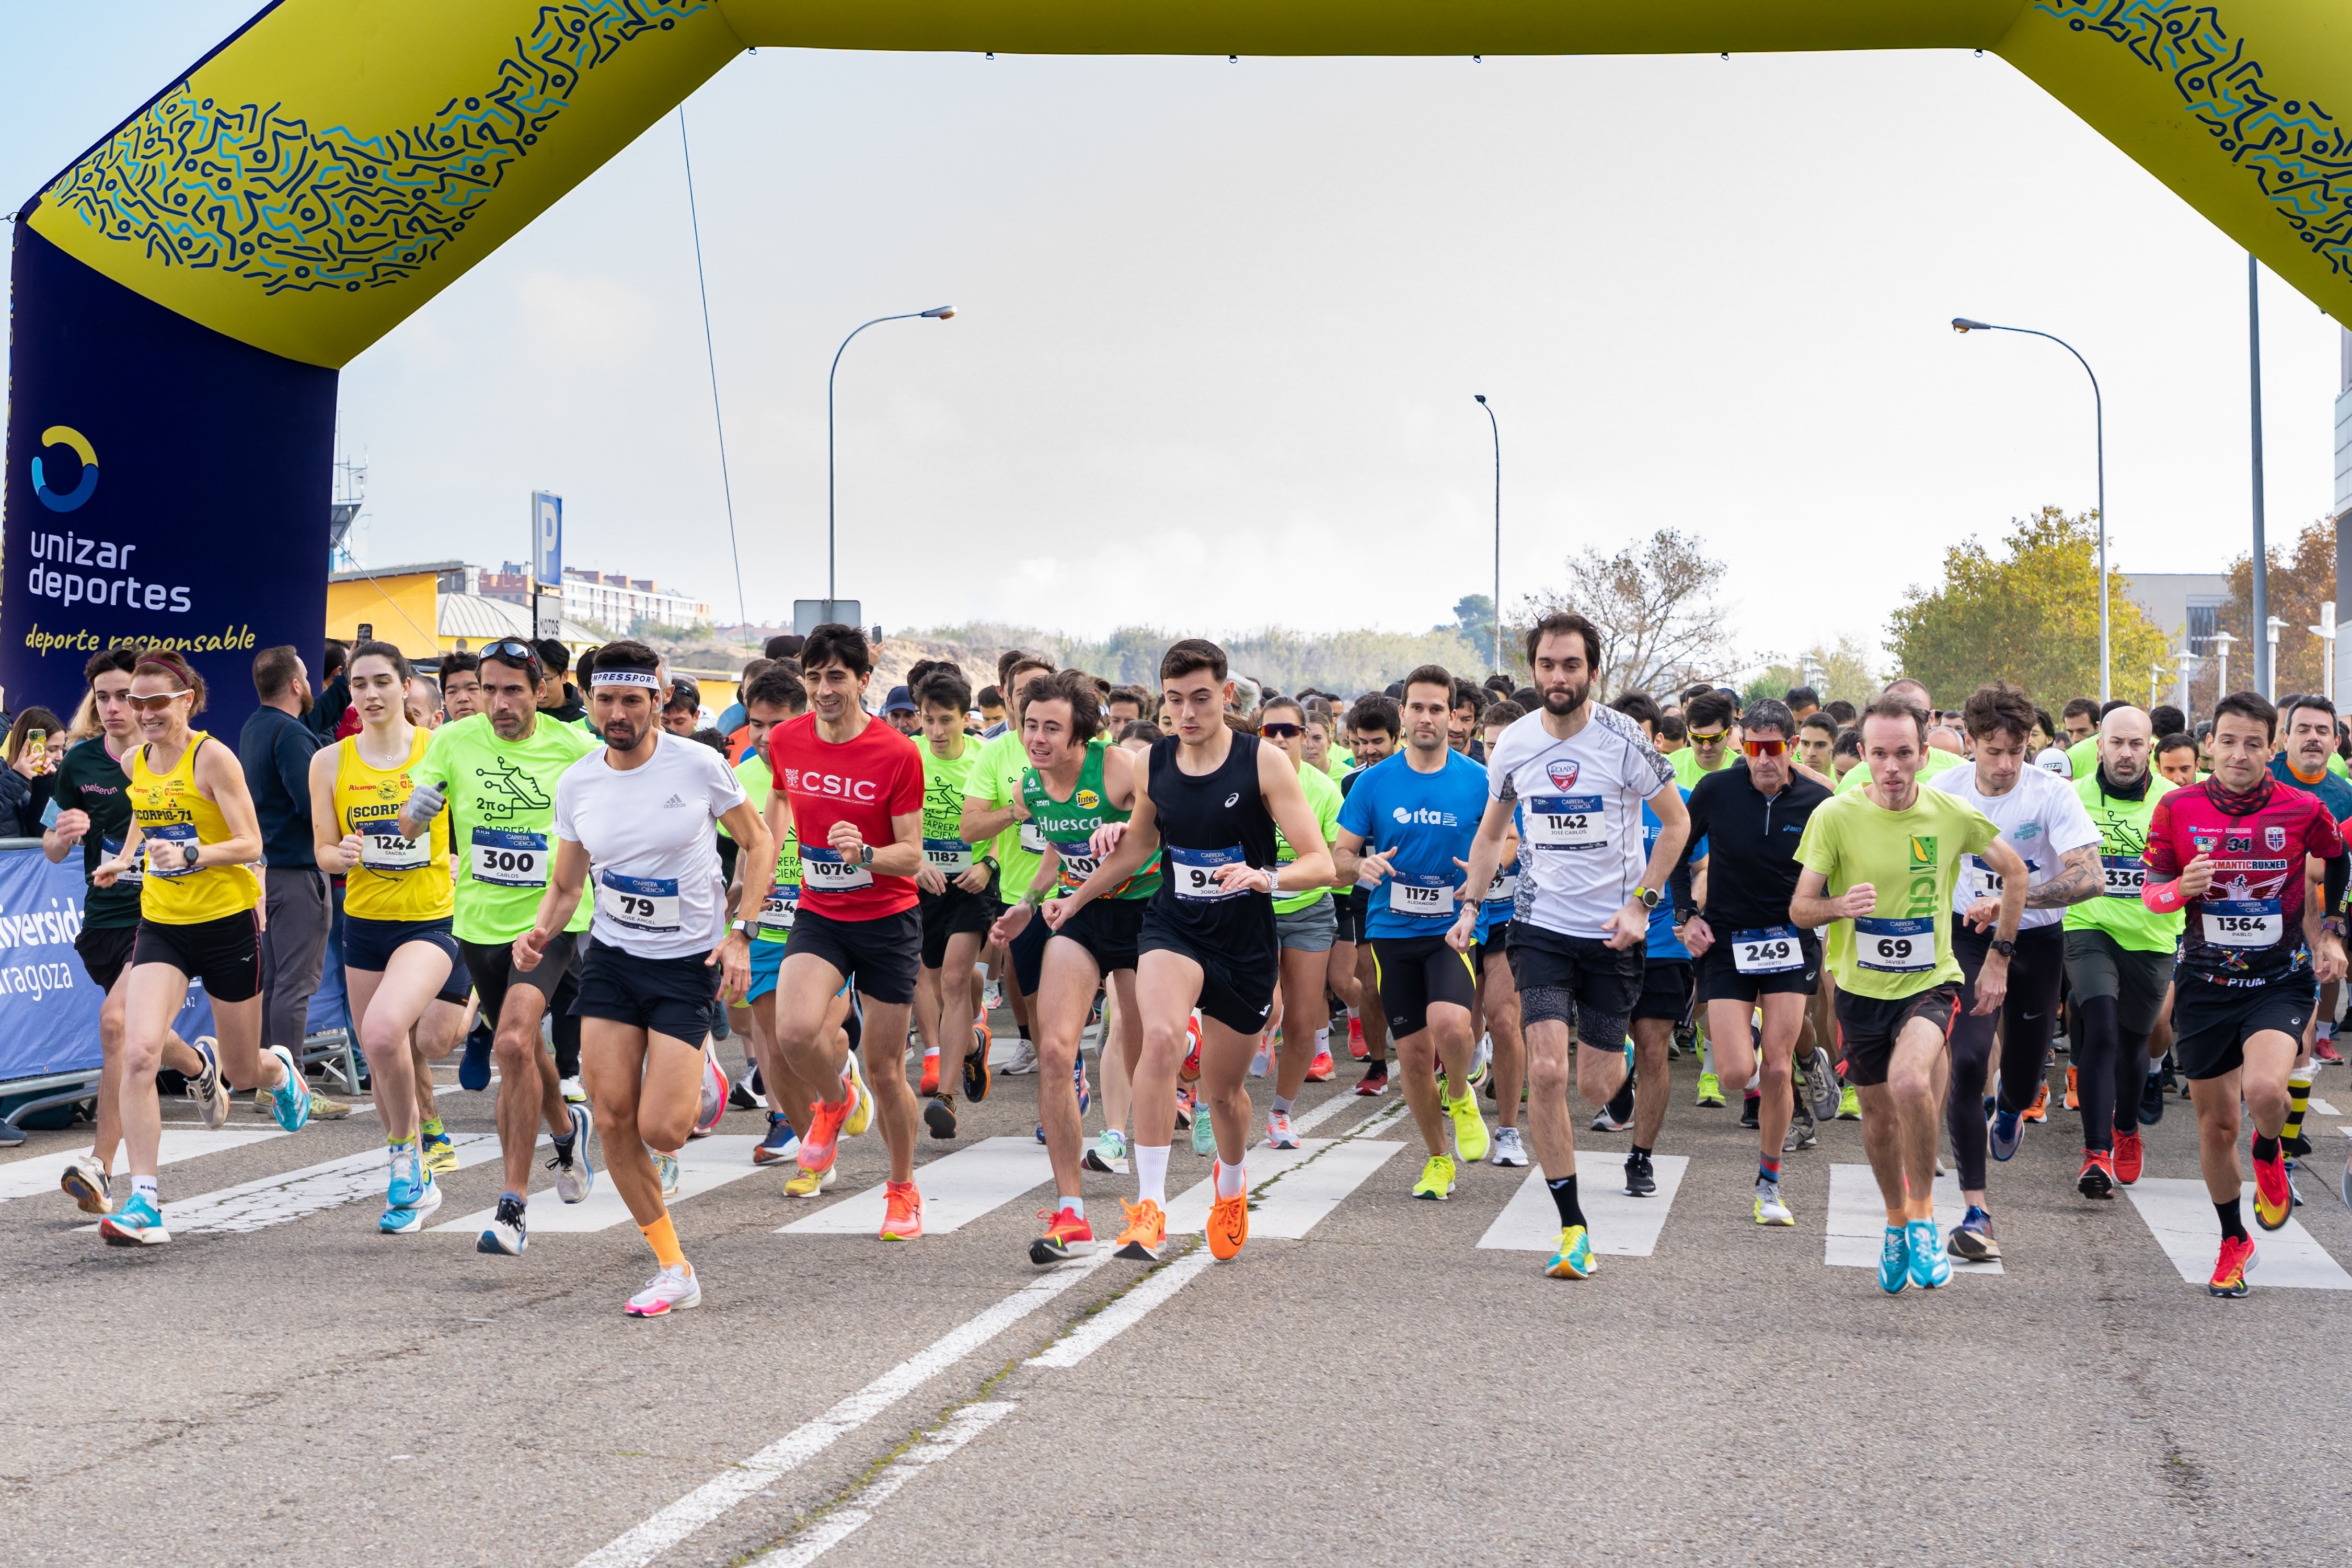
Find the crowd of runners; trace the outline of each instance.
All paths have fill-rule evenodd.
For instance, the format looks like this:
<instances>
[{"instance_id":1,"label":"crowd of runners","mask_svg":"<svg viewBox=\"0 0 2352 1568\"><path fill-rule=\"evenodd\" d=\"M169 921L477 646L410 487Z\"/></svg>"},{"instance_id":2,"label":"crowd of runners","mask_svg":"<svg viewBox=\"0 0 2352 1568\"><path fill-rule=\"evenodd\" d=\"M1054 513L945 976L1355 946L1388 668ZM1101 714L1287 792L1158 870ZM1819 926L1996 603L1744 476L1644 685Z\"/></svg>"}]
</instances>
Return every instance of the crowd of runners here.
<instances>
[{"instance_id":1,"label":"crowd of runners","mask_svg":"<svg viewBox=\"0 0 2352 1568\"><path fill-rule=\"evenodd\" d=\"M2179 710L2068 700L2058 720L2007 682L1938 710L1920 682L1898 679L1864 706L1696 688L1601 700L1608 650L1585 618L1556 612L1525 634L1526 682L1417 668L1382 692L1273 694L1237 676L1213 642L1173 643L1147 690L1008 651L980 689L954 664L919 664L877 705L866 637L843 625L771 643L716 728L697 731L699 696L642 643L604 644L566 679L559 650L513 638L441 661L437 686L383 641L347 650L348 731L309 760L310 851L342 888L339 946L349 1009L389 1149L383 1232L421 1229L457 1158L435 1110L432 1064L465 1044L467 1088L496 1081L504 1188L478 1249L520 1256L540 1151L562 1203L614 1184L658 1269L625 1309L650 1317L697 1305L702 1286L670 1218L680 1150L733 1103L768 1111L755 1162L793 1165L787 1194L811 1199L833 1183L842 1142L877 1130L888 1152L883 1239L922 1237L918 1141L949 1141L997 1072L1039 1074L1037 1124L1057 1194L1027 1253L1041 1267L1102 1248L1149 1264L1167 1247L1169 1162L1180 1133L1211 1163L1210 1254L1231 1262L1248 1241L1247 1151L1296 1149L1295 1100L1353 1058L1366 1097L1398 1086L1424 1150L1412 1195L1444 1202L1472 1163L1539 1168L1558 1213L1552 1277L1597 1272L1580 1175L1653 1195L1675 1057L1698 1052L1697 1108L1740 1100L1758 1150L1748 1209L1759 1227L1796 1225L1780 1169L1832 1118L1856 1118L1885 1208L1880 1288L1938 1287L1958 1260L1999 1257L1990 1174L2051 1112L2048 1065L2063 1037L2085 1202L2141 1179L2144 1128L2186 1095L2219 1233L2212 1293L2243 1295L2257 1248L2241 1205L2240 1142L2250 1128L2256 1230L2287 1224L2314 1070L2330 1062L2345 959L2347 741L2328 700L2227 695L2193 731ZM116 648L89 661L88 737L58 767L47 852L80 855L89 886L79 955L106 997L95 1145L63 1177L109 1245L161 1245L159 1074L174 1074L210 1127L248 1091L290 1132L312 1114L299 1045L263 1015L261 826L237 756L198 727L205 684L174 653ZM1580 1171L1571 1086L1598 1129L1633 1132L1622 1170ZM1948 1133L1966 1213L1940 1234L1930 1197ZM193 979L210 998L212 1036L173 1033ZM256 659L257 688L285 689L290 648ZM992 1006L1020 1033L994 1069ZM719 1039L740 1038L744 1070L721 1067Z\"/></svg>"}]
</instances>

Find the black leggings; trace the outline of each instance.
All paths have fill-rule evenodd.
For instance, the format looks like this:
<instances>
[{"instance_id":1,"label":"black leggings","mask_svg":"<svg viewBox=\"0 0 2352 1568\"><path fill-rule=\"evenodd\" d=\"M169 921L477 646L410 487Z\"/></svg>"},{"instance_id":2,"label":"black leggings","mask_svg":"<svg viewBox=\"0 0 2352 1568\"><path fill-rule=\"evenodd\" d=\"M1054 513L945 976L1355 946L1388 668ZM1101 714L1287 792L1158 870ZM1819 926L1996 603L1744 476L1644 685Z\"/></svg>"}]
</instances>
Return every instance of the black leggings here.
<instances>
[{"instance_id":1,"label":"black leggings","mask_svg":"<svg viewBox=\"0 0 2352 1568\"><path fill-rule=\"evenodd\" d=\"M2063 926L2057 924L2021 929L2009 969L2007 995L1998 1015L1974 1016L1974 982L1990 950L1990 932L1976 932L1953 917L1953 950L1965 975L1960 1013L1951 1033L1952 1070L1946 1113L1962 1190L1982 1190L1986 1185L1987 1125L1982 1105L1997 1021L2002 1042L2000 1079L2001 1109L2018 1111L2027 1109L2042 1077L2056 1022L2061 987L2064 978Z\"/></svg>"},{"instance_id":2,"label":"black leggings","mask_svg":"<svg viewBox=\"0 0 2352 1568\"><path fill-rule=\"evenodd\" d=\"M2116 997L2098 996L2075 1000L2080 1026L2074 1063L2085 1150L2111 1151L2116 1133L2138 1131L2137 1113L2147 1071L2147 1036L2124 1037L2119 1028Z\"/></svg>"}]
</instances>

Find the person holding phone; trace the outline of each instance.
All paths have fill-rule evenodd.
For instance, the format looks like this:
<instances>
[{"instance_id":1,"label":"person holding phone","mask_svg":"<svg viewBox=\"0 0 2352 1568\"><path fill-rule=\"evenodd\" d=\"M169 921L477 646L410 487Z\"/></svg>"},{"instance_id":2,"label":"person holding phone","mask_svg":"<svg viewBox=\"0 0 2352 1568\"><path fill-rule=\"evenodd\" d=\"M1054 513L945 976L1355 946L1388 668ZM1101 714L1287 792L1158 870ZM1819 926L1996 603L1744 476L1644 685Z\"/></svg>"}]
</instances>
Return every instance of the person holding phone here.
<instances>
[{"instance_id":1,"label":"person holding phone","mask_svg":"<svg viewBox=\"0 0 2352 1568\"><path fill-rule=\"evenodd\" d=\"M5 745L6 767L0 780L0 837L35 837L43 835L43 819L51 800L54 771L64 748L59 742L64 726L53 710L36 705L16 715Z\"/></svg>"}]
</instances>

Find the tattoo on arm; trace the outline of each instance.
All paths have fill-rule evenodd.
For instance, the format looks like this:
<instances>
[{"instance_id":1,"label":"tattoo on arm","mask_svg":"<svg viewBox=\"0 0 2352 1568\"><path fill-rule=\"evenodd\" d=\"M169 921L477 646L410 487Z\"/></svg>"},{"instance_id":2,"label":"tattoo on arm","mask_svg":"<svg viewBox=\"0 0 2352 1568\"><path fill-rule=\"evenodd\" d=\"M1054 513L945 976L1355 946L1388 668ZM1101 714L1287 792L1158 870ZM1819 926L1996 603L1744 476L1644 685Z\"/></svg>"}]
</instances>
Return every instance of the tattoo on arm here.
<instances>
[{"instance_id":1,"label":"tattoo on arm","mask_svg":"<svg viewBox=\"0 0 2352 1568\"><path fill-rule=\"evenodd\" d=\"M2063 852L2062 870L2048 881L2028 889L2024 906L2029 909L2063 908L2099 895L2105 889L2095 847L2082 847Z\"/></svg>"}]
</instances>

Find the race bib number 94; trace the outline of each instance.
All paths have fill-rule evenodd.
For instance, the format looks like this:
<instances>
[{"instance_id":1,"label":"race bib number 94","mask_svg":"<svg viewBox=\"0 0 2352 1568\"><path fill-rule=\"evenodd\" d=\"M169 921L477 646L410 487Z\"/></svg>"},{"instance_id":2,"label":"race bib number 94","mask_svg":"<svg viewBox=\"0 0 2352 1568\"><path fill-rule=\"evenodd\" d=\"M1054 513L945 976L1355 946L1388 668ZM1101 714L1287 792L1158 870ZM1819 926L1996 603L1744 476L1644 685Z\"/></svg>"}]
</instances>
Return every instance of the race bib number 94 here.
<instances>
[{"instance_id":1,"label":"race bib number 94","mask_svg":"<svg viewBox=\"0 0 2352 1568\"><path fill-rule=\"evenodd\" d=\"M1897 973L1923 973L1932 971L1937 964L1937 946L1934 921L1930 919L1882 919L1863 917L1853 920L1858 963L1864 970Z\"/></svg>"},{"instance_id":2,"label":"race bib number 94","mask_svg":"<svg viewBox=\"0 0 2352 1568\"><path fill-rule=\"evenodd\" d=\"M1252 890L1244 887L1227 888L1217 880L1217 871L1225 865L1246 865L1244 851L1238 846L1214 850L1199 850L1171 846L1168 850L1173 873L1173 889L1176 898L1190 901L1213 901L1244 896Z\"/></svg>"}]
</instances>

